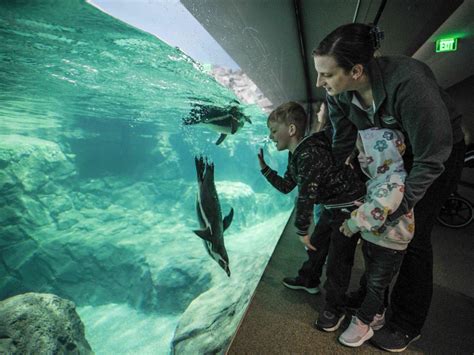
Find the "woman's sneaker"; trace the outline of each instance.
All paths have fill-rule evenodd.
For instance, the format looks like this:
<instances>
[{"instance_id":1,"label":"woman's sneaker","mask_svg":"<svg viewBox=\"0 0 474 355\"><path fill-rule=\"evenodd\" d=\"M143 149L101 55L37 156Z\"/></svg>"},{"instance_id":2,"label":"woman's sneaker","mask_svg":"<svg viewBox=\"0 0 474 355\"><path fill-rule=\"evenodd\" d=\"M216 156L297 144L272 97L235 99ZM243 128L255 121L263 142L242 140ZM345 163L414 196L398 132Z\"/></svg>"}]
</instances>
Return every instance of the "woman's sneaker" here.
<instances>
[{"instance_id":1,"label":"woman's sneaker","mask_svg":"<svg viewBox=\"0 0 474 355\"><path fill-rule=\"evenodd\" d=\"M339 341L343 344L350 347L358 347L362 345L366 341L371 338L374 334L373 330L370 325L364 323L359 319L355 316L353 316L350 324L346 330L339 336Z\"/></svg>"},{"instance_id":2,"label":"woman's sneaker","mask_svg":"<svg viewBox=\"0 0 474 355\"><path fill-rule=\"evenodd\" d=\"M327 332L331 332L337 330L345 317L345 313L338 314L332 311L328 310L324 310L324 311L320 313L318 318L316 322L315 323L315 327L320 330L326 331Z\"/></svg>"},{"instance_id":3,"label":"woman's sneaker","mask_svg":"<svg viewBox=\"0 0 474 355\"><path fill-rule=\"evenodd\" d=\"M420 334L415 335L411 335L407 334L388 324L380 330L376 332L374 336L371 340L372 343L380 348L389 352L402 352L413 342L420 339Z\"/></svg>"},{"instance_id":4,"label":"woman's sneaker","mask_svg":"<svg viewBox=\"0 0 474 355\"><path fill-rule=\"evenodd\" d=\"M312 284L298 277L295 278L287 277L283 279L283 284L288 288L295 290L303 290L311 294L317 294L321 291L320 290L317 285Z\"/></svg>"},{"instance_id":5,"label":"woman's sneaker","mask_svg":"<svg viewBox=\"0 0 474 355\"><path fill-rule=\"evenodd\" d=\"M384 309L383 313L375 315L371 323L370 322L370 327L374 330L378 330L382 328L385 324L385 311Z\"/></svg>"}]
</instances>

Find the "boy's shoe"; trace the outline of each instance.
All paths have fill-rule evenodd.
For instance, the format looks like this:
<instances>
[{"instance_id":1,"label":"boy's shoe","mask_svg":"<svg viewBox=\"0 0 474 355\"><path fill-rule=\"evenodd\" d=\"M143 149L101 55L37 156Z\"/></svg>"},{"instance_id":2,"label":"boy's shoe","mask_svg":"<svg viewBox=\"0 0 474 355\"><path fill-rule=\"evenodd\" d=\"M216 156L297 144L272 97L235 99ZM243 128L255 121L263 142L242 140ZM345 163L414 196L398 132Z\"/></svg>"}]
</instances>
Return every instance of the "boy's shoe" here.
<instances>
[{"instance_id":1,"label":"boy's shoe","mask_svg":"<svg viewBox=\"0 0 474 355\"><path fill-rule=\"evenodd\" d=\"M283 284L288 288L295 290L303 290L311 294L317 294L321 291L320 290L317 286L318 285L312 285L304 280L298 277L295 278L287 277L283 279Z\"/></svg>"},{"instance_id":2,"label":"boy's shoe","mask_svg":"<svg viewBox=\"0 0 474 355\"><path fill-rule=\"evenodd\" d=\"M315 323L315 327L320 330L326 331L327 332L331 332L337 330L345 317L344 313L339 314L335 313L332 311L328 310L324 310L324 311L320 313L318 318L316 322Z\"/></svg>"},{"instance_id":3,"label":"boy's shoe","mask_svg":"<svg viewBox=\"0 0 474 355\"><path fill-rule=\"evenodd\" d=\"M385 311L384 309L383 313L375 315L371 323L370 322L370 327L374 330L378 330L382 328L385 324Z\"/></svg>"},{"instance_id":4,"label":"boy's shoe","mask_svg":"<svg viewBox=\"0 0 474 355\"><path fill-rule=\"evenodd\" d=\"M343 344L350 347L358 347L360 346L374 335L374 332L370 325L364 323L359 319L355 316L353 316L350 324L346 330L338 337L339 341Z\"/></svg>"},{"instance_id":5,"label":"boy's shoe","mask_svg":"<svg viewBox=\"0 0 474 355\"><path fill-rule=\"evenodd\" d=\"M380 330L374 333L374 335L371 340L373 344L382 349L391 352L401 352L405 350L411 343L419 339L422 335L411 336L389 326L385 326Z\"/></svg>"}]
</instances>

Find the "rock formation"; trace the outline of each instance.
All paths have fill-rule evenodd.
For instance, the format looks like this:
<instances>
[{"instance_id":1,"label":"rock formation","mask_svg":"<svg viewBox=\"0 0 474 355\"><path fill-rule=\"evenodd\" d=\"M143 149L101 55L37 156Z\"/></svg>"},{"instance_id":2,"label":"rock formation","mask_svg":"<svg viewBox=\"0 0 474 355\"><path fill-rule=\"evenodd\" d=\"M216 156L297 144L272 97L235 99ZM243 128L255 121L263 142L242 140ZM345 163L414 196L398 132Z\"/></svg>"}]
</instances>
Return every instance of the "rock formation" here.
<instances>
[{"instance_id":1,"label":"rock formation","mask_svg":"<svg viewBox=\"0 0 474 355\"><path fill-rule=\"evenodd\" d=\"M0 301L0 354L93 354L90 346L85 337L83 324L75 310L75 304L68 300L60 298L52 294L26 293Z\"/></svg>"}]
</instances>

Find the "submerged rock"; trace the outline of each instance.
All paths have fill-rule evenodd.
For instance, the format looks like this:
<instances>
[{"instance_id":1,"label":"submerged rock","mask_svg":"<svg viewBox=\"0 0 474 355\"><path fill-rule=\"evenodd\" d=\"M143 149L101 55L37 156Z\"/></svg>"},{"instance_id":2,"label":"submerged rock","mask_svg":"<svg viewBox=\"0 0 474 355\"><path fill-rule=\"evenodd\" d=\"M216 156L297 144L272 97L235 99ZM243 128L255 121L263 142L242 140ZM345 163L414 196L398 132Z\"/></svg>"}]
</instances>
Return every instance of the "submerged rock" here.
<instances>
[{"instance_id":1,"label":"submerged rock","mask_svg":"<svg viewBox=\"0 0 474 355\"><path fill-rule=\"evenodd\" d=\"M264 270L266 264L271 251L259 245L260 255L242 256L238 263L234 264L234 271L231 278L220 275L223 280L207 291L196 297L183 314L175 331L170 350L172 355L189 354L217 354L222 355L226 353L233 337L246 310L260 277L256 270Z\"/></svg>"},{"instance_id":2,"label":"submerged rock","mask_svg":"<svg viewBox=\"0 0 474 355\"><path fill-rule=\"evenodd\" d=\"M75 169L73 163L66 157L57 143L33 137L17 135L0 135L0 165L4 167L5 182L12 181L20 184L24 192L42 192L42 189L47 183L52 181L56 183L70 179L75 176ZM2 182L3 187L8 187L9 185Z\"/></svg>"},{"instance_id":3,"label":"submerged rock","mask_svg":"<svg viewBox=\"0 0 474 355\"><path fill-rule=\"evenodd\" d=\"M75 309L75 304L68 300L60 298L52 294L26 293L9 298L0 302L0 354L94 354L85 337L84 326Z\"/></svg>"},{"instance_id":4,"label":"submerged rock","mask_svg":"<svg viewBox=\"0 0 474 355\"><path fill-rule=\"evenodd\" d=\"M197 297L190 305L181 318L173 338L171 345L171 354L175 355L184 354L225 354L234 333L250 299L251 294L249 290L241 285L234 283L224 288L222 287L215 287Z\"/></svg>"}]
</instances>

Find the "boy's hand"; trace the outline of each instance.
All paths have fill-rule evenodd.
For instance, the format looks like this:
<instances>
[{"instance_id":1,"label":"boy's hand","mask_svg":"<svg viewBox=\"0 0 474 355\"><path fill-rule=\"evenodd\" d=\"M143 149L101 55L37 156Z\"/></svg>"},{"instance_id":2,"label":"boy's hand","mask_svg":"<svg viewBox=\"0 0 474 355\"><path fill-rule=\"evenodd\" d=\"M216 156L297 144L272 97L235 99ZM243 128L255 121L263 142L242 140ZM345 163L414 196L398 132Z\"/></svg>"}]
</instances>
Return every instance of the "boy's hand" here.
<instances>
[{"instance_id":1,"label":"boy's hand","mask_svg":"<svg viewBox=\"0 0 474 355\"><path fill-rule=\"evenodd\" d=\"M346 237L350 237L354 234L349 228L347 224L348 220L345 220L339 229L341 233L343 233Z\"/></svg>"},{"instance_id":2,"label":"boy's hand","mask_svg":"<svg viewBox=\"0 0 474 355\"><path fill-rule=\"evenodd\" d=\"M261 147L259 150L258 157L261 170L262 169L266 168L268 166L265 161L264 156L263 150Z\"/></svg>"},{"instance_id":3,"label":"boy's hand","mask_svg":"<svg viewBox=\"0 0 474 355\"><path fill-rule=\"evenodd\" d=\"M307 233L307 235L299 237L300 241L309 249L316 251L316 249L310 242L310 237Z\"/></svg>"}]
</instances>

